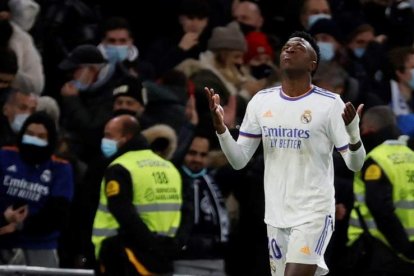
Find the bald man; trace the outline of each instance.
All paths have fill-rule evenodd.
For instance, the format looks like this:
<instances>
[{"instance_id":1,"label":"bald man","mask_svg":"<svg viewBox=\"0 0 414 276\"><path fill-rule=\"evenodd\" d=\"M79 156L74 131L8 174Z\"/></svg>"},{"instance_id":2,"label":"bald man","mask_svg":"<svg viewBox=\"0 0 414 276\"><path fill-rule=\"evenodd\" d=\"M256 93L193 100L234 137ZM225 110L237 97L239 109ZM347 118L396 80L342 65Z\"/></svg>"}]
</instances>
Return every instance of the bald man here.
<instances>
[{"instance_id":1,"label":"bald man","mask_svg":"<svg viewBox=\"0 0 414 276\"><path fill-rule=\"evenodd\" d=\"M162 158L150 150L145 140L139 132L139 125L135 118L129 115L122 115L112 119L106 124L101 146L103 154L112 160L105 172L101 186L100 199L93 226L92 241L95 248L95 255L99 263L100 270L95 273L99 275L143 275L168 273L172 272L172 258L178 251L178 247L174 238L181 220L182 184L180 174L172 163Z\"/></svg>"},{"instance_id":2,"label":"bald man","mask_svg":"<svg viewBox=\"0 0 414 276\"><path fill-rule=\"evenodd\" d=\"M233 16L235 20L239 23L242 30L245 35L252 31L260 31L264 23L264 19L261 12L259 6L255 3L248 1L239 2L234 4L233 11Z\"/></svg>"}]
</instances>

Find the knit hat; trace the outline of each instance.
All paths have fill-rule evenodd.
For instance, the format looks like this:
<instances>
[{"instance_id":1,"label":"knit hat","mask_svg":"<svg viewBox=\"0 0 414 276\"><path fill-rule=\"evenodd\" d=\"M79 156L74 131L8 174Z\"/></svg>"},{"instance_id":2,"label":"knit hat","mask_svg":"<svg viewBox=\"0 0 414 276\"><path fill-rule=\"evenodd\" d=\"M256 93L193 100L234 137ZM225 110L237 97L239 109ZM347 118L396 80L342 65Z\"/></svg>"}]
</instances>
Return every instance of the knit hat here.
<instances>
[{"instance_id":1,"label":"knit hat","mask_svg":"<svg viewBox=\"0 0 414 276\"><path fill-rule=\"evenodd\" d=\"M134 98L136 100L143 105L144 105L143 92L143 88L142 83L138 78L132 77L127 77L122 79L114 89L113 92L113 97L115 98L121 96L125 96Z\"/></svg>"},{"instance_id":2,"label":"knit hat","mask_svg":"<svg viewBox=\"0 0 414 276\"><path fill-rule=\"evenodd\" d=\"M269 42L267 37L264 33L260 32L251 32L246 35L246 38L248 49L245 55L245 61L247 62L249 61L256 56L262 54L268 54L272 59L273 61L274 57L274 51Z\"/></svg>"},{"instance_id":3,"label":"knit hat","mask_svg":"<svg viewBox=\"0 0 414 276\"><path fill-rule=\"evenodd\" d=\"M343 40L342 34L340 29L336 22L334 20L330 19L323 18L315 22L309 30L309 33L313 36L317 35L322 33L327 34L335 38L338 42L342 42Z\"/></svg>"},{"instance_id":4,"label":"knit hat","mask_svg":"<svg viewBox=\"0 0 414 276\"><path fill-rule=\"evenodd\" d=\"M223 27L218 27L214 28L211 36L208 42L208 49L213 51L221 49L235 50L239 50L243 52L247 52L247 44L243 35L237 22L234 21Z\"/></svg>"},{"instance_id":5,"label":"knit hat","mask_svg":"<svg viewBox=\"0 0 414 276\"><path fill-rule=\"evenodd\" d=\"M59 65L60 70L72 70L83 64L100 64L108 62L101 53L95 45L84 44L76 47Z\"/></svg>"}]
</instances>

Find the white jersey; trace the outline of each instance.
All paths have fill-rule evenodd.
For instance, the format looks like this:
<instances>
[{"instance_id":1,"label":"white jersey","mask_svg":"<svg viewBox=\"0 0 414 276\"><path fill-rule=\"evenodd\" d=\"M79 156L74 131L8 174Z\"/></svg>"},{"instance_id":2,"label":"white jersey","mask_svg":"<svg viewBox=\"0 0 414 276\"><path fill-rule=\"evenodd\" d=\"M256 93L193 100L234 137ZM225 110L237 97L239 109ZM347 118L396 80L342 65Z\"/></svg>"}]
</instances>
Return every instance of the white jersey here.
<instances>
[{"instance_id":1,"label":"white jersey","mask_svg":"<svg viewBox=\"0 0 414 276\"><path fill-rule=\"evenodd\" d=\"M271 226L283 228L299 225L313 220L314 218L334 213L335 204L334 199L334 172L332 154L334 146L339 150L347 150L349 139L342 116L345 105L338 95L315 86L307 93L299 97L290 97L283 93L282 88L278 86L260 91L249 102L243 122L240 129L240 135L252 138L261 138L263 142L265 165L264 185L265 189L265 222Z\"/></svg>"}]
</instances>

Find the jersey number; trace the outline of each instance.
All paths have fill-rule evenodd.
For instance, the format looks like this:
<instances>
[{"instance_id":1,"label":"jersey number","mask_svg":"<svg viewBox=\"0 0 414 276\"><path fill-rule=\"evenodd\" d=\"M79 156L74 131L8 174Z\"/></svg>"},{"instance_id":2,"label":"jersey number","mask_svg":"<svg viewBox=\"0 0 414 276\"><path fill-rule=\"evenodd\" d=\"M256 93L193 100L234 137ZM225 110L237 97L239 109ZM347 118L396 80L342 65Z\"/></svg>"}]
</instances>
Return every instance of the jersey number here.
<instances>
[{"instance_id":1,"label":"jersey number","mask_svg":"<svg viewBox=\"0 0 414 276\"><path fill-rule=\"evenodd\" d=\"M167 184L169 182L167 176L165 172L153 172L152 175L156 184Z\"/></svg>"}]
</instances>

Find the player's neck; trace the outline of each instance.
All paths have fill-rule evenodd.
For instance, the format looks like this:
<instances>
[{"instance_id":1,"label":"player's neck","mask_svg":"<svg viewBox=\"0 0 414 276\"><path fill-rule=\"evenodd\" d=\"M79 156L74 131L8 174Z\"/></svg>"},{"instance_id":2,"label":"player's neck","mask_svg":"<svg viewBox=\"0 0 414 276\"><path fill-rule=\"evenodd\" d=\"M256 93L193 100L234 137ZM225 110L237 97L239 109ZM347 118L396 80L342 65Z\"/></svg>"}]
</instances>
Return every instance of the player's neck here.
<instances>
[{"instance_id":1,"label":"player's neck","mask_svg":"<svg viewBox=\"0 0 414 276\"><path fill-rule=\"evenodd\" d=\"M281 83L283 92L288 96L293 97L297 97L306 94L312 87L312 85L309 77L308 76L304 76L304 77L299 79L297 78L294 79L290 78L284 78Z\"/></svg>"}]
</instances>

